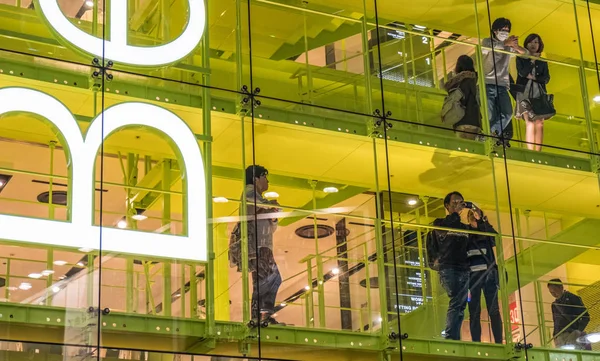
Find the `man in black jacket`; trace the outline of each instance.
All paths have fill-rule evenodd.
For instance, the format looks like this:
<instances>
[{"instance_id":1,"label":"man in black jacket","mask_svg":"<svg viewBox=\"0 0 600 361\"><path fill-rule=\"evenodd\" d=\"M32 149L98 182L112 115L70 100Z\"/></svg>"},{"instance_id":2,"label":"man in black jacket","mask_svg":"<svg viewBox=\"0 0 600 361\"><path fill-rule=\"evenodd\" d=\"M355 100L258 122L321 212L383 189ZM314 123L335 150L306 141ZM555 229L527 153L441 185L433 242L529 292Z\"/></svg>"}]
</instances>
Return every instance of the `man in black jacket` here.
<instances>
[{"instance_id":1,"label":"man in black jacket","mask_svg":"<svg viewBox=\"0 0 600 361\"><path fill-rule=\"evenodd\" d=\"M570 346L583 350L588 349L589 344L577 342L578 338L585 335L584 331L590 320L589 312L579 296L565 290L560 279L551 279L548 284L549 291L556 299L552 304L552 311L554 326L553 338L557 347Z\"/></svg>"},{"instance_id":2,"label":"man in black jacket","mask_svg":"<svg viewBox=\"0 0 600 361\"><path fill-rule=\"evenodd\" d=\"M440 227L456 229L456 231L435 229L430 232L430 240L428 240L427 250L430 258L431 267L439 271L440 281L442 286L450 298L446 320L446 327L444 331L444 336L449 339L460 340L462 322L464 318L464 311L467 304L469 280L469 262L467 258L467 249L469 233L460 232L469 229L468 225L461 223L460 214L466 206L464 200L460 192L452 192L445 197L444 204L448 215L444 218L438 218L432 223L436 228Z\"/></svg>"}]
</instances>

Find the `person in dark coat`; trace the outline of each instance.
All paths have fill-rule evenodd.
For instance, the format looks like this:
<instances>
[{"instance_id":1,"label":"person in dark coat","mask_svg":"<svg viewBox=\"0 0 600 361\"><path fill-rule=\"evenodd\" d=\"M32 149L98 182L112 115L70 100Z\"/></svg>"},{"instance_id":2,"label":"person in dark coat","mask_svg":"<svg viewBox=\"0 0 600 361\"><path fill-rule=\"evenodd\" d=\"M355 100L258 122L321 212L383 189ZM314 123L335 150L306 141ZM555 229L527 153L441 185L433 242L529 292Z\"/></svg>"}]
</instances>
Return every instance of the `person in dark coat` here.
<instances>
[{"instance_id":1,"label":"person in dark coat","mask_svg":"<svg viewBox=\"0 0 600 361\"><path fill-rule=\"evenodd\" d=\"M498 268L494 253L494 246L496 248L495 237L470 233L467 254L470 266L470 282L469 287L471 296L468 306L470 318L470 329L473 342L481 342L481 295L485 296L485 301L495 343L500 344L503 342L503 328L498 299L499 283ZM468 216L471 229L478 231L496 234L497 233L486 217L481 209L475 207L469 211Z\"/></svg>"},{"instance_id":2,"label":"person in dark coat","mask_svg":"<svg viewBox=\"0 0 600 361\"><path fill-rule=\"evenodd\" d=\"M586 335L585 330L590 321L590 315L587 308L580 297L564 289L561 279L551 279L548 284L549 291L555 299L552 305L552 313L554 326L553 335L556 347L567 347L582 350L590 350L590 345L586 342L582 342L582 338Z\"/></svg>"},{"instance_id":3,"label":"person in dark coat","mask_svg":"<svg viewBox=\"0 0 600 361\"><path fill-rule=\"evenodd\" d=\"M446 91L450 92L452 89L459 88L463 95L461 102L465 109L465 116L458 122L454 126L457 136L461 138L474 140L478 138L482 130L482 118L479 103L479 93L477 83L477 73L475 72L473 59L467 55L463 55L458 58L455 70L455 74L444 86Z\"/></svg>"},{"instance_id":4,"label":"person in dark coat","mask_svg":"<svg viewBox=\"0 0 600 361\"><path fill-rule=\"evenodd\" d=\"M521 105L522 101L532 98L536 98L546 92L546 85L550 80L550 75L548 67L548 63L539 59L533 59L520 57L516 59L516 64L518 76L516 81L518 92L516 96L516 103L515 118L526 120L526 138L527 146L529 150L541 151L543 139L543 119L533 120L529 111L531 109L527 109ZM528 55L539 58L544 49L544 44L541 38L538 34L531 34L525 39L524 46Z\"/></svg>"}]
</instances>

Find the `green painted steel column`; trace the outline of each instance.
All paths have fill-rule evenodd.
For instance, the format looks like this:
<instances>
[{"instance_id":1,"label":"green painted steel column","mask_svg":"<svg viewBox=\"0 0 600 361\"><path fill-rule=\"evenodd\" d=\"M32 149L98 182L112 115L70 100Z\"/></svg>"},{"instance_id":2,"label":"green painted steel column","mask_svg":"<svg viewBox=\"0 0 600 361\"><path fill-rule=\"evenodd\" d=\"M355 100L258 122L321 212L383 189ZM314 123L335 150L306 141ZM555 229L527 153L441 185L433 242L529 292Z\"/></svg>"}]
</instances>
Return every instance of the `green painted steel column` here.
<instances>
[{"instance_id":1,"label":"green painted steel column","mask_svg":"<svg viewBox=\"0 0 600 361\"><path fill-rule=\"evenodd\" d=\"M247 212L247 207L245 185L245 180L242 178L242 195L239 214L240 216L241 242L241 252L242 270L241 274L242 286L242 305L243 323L246 324L250 321L251 316L250 311L250 301L248 271L248 234L247 221L245 217ZM236 53L237 89L241 90L244 82L243 71L243 55L242 16L241 10L242 0L236 0L235 4L236 10ZM246 153L245 114L241 114L239 105L243 96L241 94L238 98L238 114L240 115L242 148L241 161L243 171L246 167L245 151Z\"/></svg>"},{"instance_id":2,"label":"green painted steel column","mask_svg":"<svg viewBox=\"0 0 600 361\"><path fill-rule=\"evenodd\" d=\"M87 263L86 267L87 271L87 280L86 278L87 286L87 306L99 306L99 300L94 300L94 287L97 286L100 290L101 284L96 285L94 282L94 257L90 252L87 256Z\"/></svg>"},{"instance_id":3,"label":"green painted steel column","mask_svg":"<svg viewBox=\"0 0 600 361\"><path fill-rule=\"evenodd\" d=\"M577 4L575 0L573 0L573 6L578 47L580 58L580 67L579 71L581 84L580 82L586 125L586 129L590 145L590 151L594 154L598 154L598 149L595 141L596 137L595 137L592 123L593 119L590 107L590 100L588 96L588 92L587 81L585 73L585 65L583 49L581 43L581 35L579 27L579 18L577 14ZM592 170L599 174L598 156L591 156Z\"/></svg>"},{"instance_id":4,"label":"green painted steel column","mask_svg":"<svg viewBox=\"0 0 600 361\"><path fill-rule=\"evenodd\" d=\"M181 308L181 313L180 317L185 318L186 318L186 294L188 291L186 288L186 264L184 263L179 263L180 271L180 299L181 305L180 310ZM191 282L193 278L193 274L190 274L190 287L192 286Z\"/></svg>"},{"instance_id":5,"label":"green painted steel column","mask_svg":"<svg viewBox=\"0 0 600 361\"><path fill-rule=\"evenodd\" d=\"M46 285L46 298L45 302L47 306L51 306L52 305L53 295L54 293L52 289L53 279L53 275L52 273L47 276ZM46 270L53 270L53 248L49 248L47 251ZM8 289L8 284L7 282L6 286Z\"/></svg>"},{"instance_id":6,"label":"green painted steel column","mask_svg":"<svg viewBox=\"0 0 600 361\"><path fill-rule=\"evenodd\" d=\"M128 256L126 259L126 313L130 313L134 312L134 271L134 260Z\"/></svg>"},{"instance_id":7,"label":"green painted steel column","mask_svg":"<svg viewBox=\"0 0 600 361\"><path fill-rule=\"evenodd\" d=\"M54 220L55 216L55 209L53 201L54 171L54 159L56 142L54 141L49 142L50 158L49 175L50 173L49 182L49 198L48 202L49 208L49 219Z\"/></svg>"},{"instance_id":8,"label":"green painted steel column","mask_svg":"<svg viewBox=\"0 0 600 361\"><path fill-rule=\"evenodd\" d=\"M319 323L319 327L324 328L326 327L325 317L326 319L325 308L324 281L324 274L322 258L320 254L318 234L318 222L316 213L313 213L313 226L315 246L317 273L317 285L318 303ZM309 182L312 189L312 204L313 212L316 212L317 207L316 192L317 181L313 180ZM312 276L309 280L309 285L312 285ZM308 271L312 273L312 270Z\"/></svg>"},{"instance_id":9,"label":"green painted steel column","mask_svg":"<svg viewBox=\"0 0 600 361\"><path fill-rule=\"evenodd\" d=\"M542 291L540 282L536 280L534 283L535 289L535 300L537 311L539 332L540 336L541 347L547 347L547 341L545 325L545 311L543 301Z\"/></svg>"},{"instance_id":10,"label":"green painted steel column","mask_svg":"<svg viewBox=\"0 0 600 361\"><path fill-rule=\"evenodd\" d=\"M171 177L172 161L166 158L163 162L162 170L163 172L161 185L164 192L162 195L163 199L162 220L162 226L171 225L171 194L169 193L171 186ZM163 264L163 283L162 287L163 291L163 306L162 311L164 316L171 316L172 303L171 298L171 262L165 261ZM170 226L169 230L173 229Z\"/></svg>"},{"instance_id":11,"label":"green painted steel column","mask_svg":"<svg viewBox=\"0 0 600 361\"><path fill-rule=\"evenodd\" d=\"M364 260L365 268L366 289L367 307L367 317L369 324L369 330L371 329L372 321L373 320L372 313L371 287L370 279L371 277L369 268L370 268L369 254L368 247L366 241L363 246ZM362 312L360 312L361 318L360 329L361 333L363 330L364 324L362 320ZM348 254L346 251L346 258L348 258ZM382 320L384 317L382 314L381 316Z\"/></svg>"},{"instance_id":12,"label":"green painted steel column","mask_svg":"<svg viewBox=\"0 0 600 361\"><path fill-rule=\"evenodd\" d=\"M9 300L10 294L9 288L10 288L11 268L11 258L7 258L6 269L6 286L4 291L6 300Z\"/></svg>"},{"instance_id":13,"label":"green painted steel column","mask_svg":"<svg viewBox=\"0 0 600 361\"><path fill-rule=\"evenodd\" d=\"M312 265L312 260L310 257L307 261L307 289L306 296L307 304L306 302L307 308L307 318L308 320L307 327L312 328L314 327L314 299L313 301L314 288L312 285L313 280Z\"/></svg>"},{"instance_id":14,"label":"green painted steel column","mask_svg":"<svg viewBox=\"0 0 600 361\"><path fill-rule=\"evenodd\" d=\"M211 222L207 229L207 246L208 262L205 269L205 303L207 326L207 331L209 335L215 334L215 278L217 273L215 272L214 229ZM206 72L202 74L202 103L203 125L203 135L211 140L212 134L212 119L211 117L212 105L210 88L211 84L210 72ZM213 206L212 199L213 195L212 186L212 142L206 140L203 144L203 157L205 170L206 204L206 213L209 220L213 220ZM202 41L202 65L204 69L210 69L210 59L209 26L206 26L205 32ZM205 4L208 14L211 5L211 1L205 0ZM228 269L220 269L218 273L228 273ZM195 185L188 185L191 187Z\"/></svg>"},{"instance_id":15,"label":"green painted steel column","mask_svg":"<svg viewBox=\"0 0 600 361\"><path fill-rule=\"evenodd\" d=\"M132 153L128 153L127 158L127 170L123 172L124 182L127 187L125 190L126 192L126 220L128 225L133 229L137 229L137 222L132 217L132 203L131 205L132 191L131 186L137 185L137 157ZM134 281L134 260L130 257L125 258L126 266L126 272L125 276L126 282L126 312L134 312L133 299L134 291L133 287ZM122 165L121 157L119 159Z\"/></svg>"},{"instance_id":16,"label":"green painted steel column","mask_svg":"<svg viewBox=\"0 0 600 361\"><path fill-rule=\"evenodd\" d=\"M427 291L425 275L425 265L424 250L423 246L422 237L423 233L420 227L417 230L417 241L418 249L420 280L421 278L421 289L423 300L424 305L427 300ZM422 224L421 216L418 207L416 211L417 224Z\"/></svg>"},{"instance_id":17,"label":"green painted steel column","mask_svg":"<svg viewBox=\"0 0 600 361\"><path fill-rule=\"evenodd\" d=\"M377 258L376 259L377 265L379 298L380 306L380 311L382 320L381 325L382 334L381 336L387 340L387 334L389 330L388 303L386 291L387 287L387 282L386 278L383 243L382 227L383 227L382 219L384 219L383 209L381 203L380 194L378 166L377 151L377 138L373 137L374 168L375 193L376 213L377 213L375 221L375 241ZM373 320L369 320L370 325ZM369 283L370 279L366 281Z\"/></svg>"},{"instance_id":18,"label":"green painted steel column","mask_svg":"<svg viewBox=\"0 0 600 361\"><path fill-rule=\"evenodd\" d=\"M505 265L505 261L502 232L500 213L500 207L498 193L498 188L496 172L495 158L491 155L489 157L492 169L492 175L494 186L494 192L496 211L497 230L496 241L496 254L499 278L500 290L500 295L499 299L500 303L503 322L503 326L507 349L512 349L512 337L509 336L512 332L510 321L509 300L507 290L507 285Z\"/></svg>"},{"instance_id":19,"label":"green painted steel column","mask_svg":"<svg viewBox=\"0 0 600 361\"><path fill-rule=\"evenodd\" d=\"M215 299L214 303L215 307L215 319L221 321L228 321L230 318L230 302L229 271L228 248L228 228L226 223L221 223L215 226L214 238L215 265L215 269L217 270L214 275L215 291Z\"/></svg>"},{"instance_id":20,"label":"green painted steel column","mask_svg":"<svg viewBox=\"0 0 600 361\"><path fill-rule=\"evenodd\" d=\"M198 303L197 286L196 271L196 267L192 265L189 265L190 279L190 318L194 319L198 318Z\"/></svg>"},{"instance_id":21,"label":"green painted steel column","mask_svg":"<svg viewBox=\"0 0 600 361\"><path fill-rule=\"evenodd\" d=\"M172 274L172 266L171 262L164 262L163 265L163 307L162 312L163 310L163 316L171 316L172 306L172 284L171 280Z\"/></svg>"},{"instance_id":22,"label":"green painted steel column","mask_svg":"<svg viewBox=\"0 0 600 361\"><path fill-rule=\"evenodd\" d=\"M367 16L367 12L366 3L367 2L363 1L364 14L361 21L362 29L361 31L362 41L363 65L365 82L365 97L367 104L366 114L373 114L374 109L373 108L372 91L371 80L370 53L368 33Z\"/></svg>"}]
</instances>

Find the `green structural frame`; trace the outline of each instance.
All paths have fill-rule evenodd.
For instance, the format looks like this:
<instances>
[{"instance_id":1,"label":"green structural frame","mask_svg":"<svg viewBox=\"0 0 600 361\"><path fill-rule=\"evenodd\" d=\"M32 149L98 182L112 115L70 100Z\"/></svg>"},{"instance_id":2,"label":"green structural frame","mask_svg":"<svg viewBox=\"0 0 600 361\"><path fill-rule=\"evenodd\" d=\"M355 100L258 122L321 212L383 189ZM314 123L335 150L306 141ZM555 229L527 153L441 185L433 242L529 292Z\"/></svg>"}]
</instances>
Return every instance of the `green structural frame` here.
<instances>
[{"instance_id":1,"label":"green structural frame","mask_svg":"<svg viewBox=\"0 0 600 361\"><path fill-rule=\"evenodd\" d=\"M179 290L190 290L190 318L175 318L170 315L171 294L165 292L162 300L163 316L156 315L154 299L151 312L145 315L133 313L133 256L127 257L127 313L98 314L96 319L102 334L102 347L123 349L151 347L157 351L202 354L218 354L223 347L231 353L230 345L236 345L236 354L253 355L252 346L260 342L267 347L286 346L311 350L333 350L341 352L358 352L373 356L380 360L388 360L400 352L411 358L489 359L494 360L525 359L526 352L509 340L506 345L501 345L412 338L394 341L385 330L397 329L397 322L383 317L381 331L373 333L334 331L317 328L269 327L258 330L246 327L249 318L249 287L248 272L242 272L243 296L243 322L223 322L216 319L215 290L216 256L213 242L208 242L209 261L204 264L204 273L197 276L194 264L186 264L190 275L189 286L183 281ZM30 64L22 57L1 57L0 65L3 74L51 83L61 82L65 86L110 93L120 90L135 98L155 101L157 96L178 104L203 109L203 134L197 136L206 165L212 165L212 146L211 117L213 111L238 115L242 120L242 132L248 119L258 118L287 124L372 137L376 161L376 140L384 136L372 125L375 118L357 114L336 117L324 109L312 113L263 107L254 110L242 109L240 100L244 95L231 91L231 98L212 96L208 28L202 42L202 66L178 65L181 71L193 71L203 76L199 84L171 86L169 81L160 85L141 85L117 78L103 90L91 76L92 70L78 73L62 71L47 66ZM0 339L28 342L64 343L64 330L73 327L87 327L90 316L88 310L58 308L50 306L52 295L48 292L43 305L24 305L4 303L0 306ZM146 178L135 182L132 177L139 156L127 153L123 171L129 196L133 198L133 192L144 192L146 205L156 201L155 194L159 191L169 207L170 193L166 184L172 184L178 172L175 162L162 162L158 168L152 160L147 159L147 171L158 169L155 179ZM386 132L388 140L473 154L493 158L502 156L492 151L489 143L478 144L411 129L392 129ZM599 169L596 155L584 158L544 153L535 154L521 149L513 148L506 151L507 160L539 164L573 170L598 173ZM526 350L530 361L600 361L600 354L581 351L537 348ZM207 200L212 198L212 177L244 178L240 170L206 166ZM204 279L206 317L197 317L199 302L195 283ZM307 180L273 175L272 181L310 188ZM305 206L306 210L322 208L340 201L335 195L322 200L315 200ZM244 85L241 54L242 32L238 31L238 90ZM376 242L377 268L380 275L386 274L381 242ZM379 203L375 229L377 239L382 240L383 207ZM171 289L170 263L161 260L164 273L164 289ZM358 186L350 186L339 197L349 197L365 190ZM306 258L307 270L312 270L311 262L322 263L318 253ZM381 309L388 309L385 287L380 287ZM586 106L587 131L594 139L590 111ZM0 350L0 355L19 361L19 355ZM239 10L243 0L237 0L238 30L243 26ZM367 36L367 18L360 22L363 38ZM93 258L89 256L87 266L90 275L94 273ZM37 38L26 40L54 44L52 39ZM502 284L502 303L507 304L506 285ZM323 279L323 267L317 267L317 279ZM214 227L209 227L207 237L214 240ZM84 124L92 119L79 115L77 119ZM211 201L206 205L209 218L213 213ZM52 195L52 182L58 178L50 172L50 187ZM371 85L368 76L364 86L370 93ZM247 257L243 257L243 270L248 271ZM319 307L320 320L324 320L324 307ZM372 112L374 107L369 96L368 110ZM169 212L164 211L163 221L169 221ZM317 286L316 292L322 297L323 289ZM100 346L93 342L77 346ZM366 68L368 64L368 52L364 51ZM55 210L51 204L49 210L51 219ZM80 318L81 324L68 323ZM92 299L92 291L88 290L88 299ZM376 192L380 192L380 185L376 183ZM586 70L581 63L580 74ZM3 34L18 37L23 34ZM48 266L52 264L52 258L47 259ZM586 78L582 75L582 89ZM288 225L296 219L287 219ZM308 279L312 282L313 276L309 273ZM311 77L309 68L305 76ZM244 196L241 207L245 209ZM380 282L387 282L381 275ZM592 151L597 151L593 142ZM44 359L52 360L50 355Z\"/></svg>"}]
</instances>

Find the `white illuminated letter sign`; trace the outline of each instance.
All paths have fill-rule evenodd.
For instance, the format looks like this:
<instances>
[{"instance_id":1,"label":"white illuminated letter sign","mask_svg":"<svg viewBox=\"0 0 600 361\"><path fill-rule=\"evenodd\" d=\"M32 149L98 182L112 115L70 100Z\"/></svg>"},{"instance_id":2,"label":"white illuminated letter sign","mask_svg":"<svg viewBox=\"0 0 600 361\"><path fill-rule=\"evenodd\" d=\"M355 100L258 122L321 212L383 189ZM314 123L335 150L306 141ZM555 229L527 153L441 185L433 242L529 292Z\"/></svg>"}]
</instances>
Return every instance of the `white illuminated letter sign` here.
<instances>
[{"instance_id":1,"label":"white illuminated letter sign","mask_svg":"<svg viewBox=\"0 0 600 361\"><path fill-rule=\"evenodd\" d=\"M110 6L110 28L107 32L110 39L104 40L87 33L75 26L64 14L61 10L57 0L38 0L37 4L50 26L55 30L58 35L71 44L87 53L119 63L140 66L164 66L184 58L194 50L202 38L205 28L206 16L204 0L189 0L188 23L180 36L171 42L164 45L143 47L128 45L128 0L112 0Z\"/></svg>"},{"instance_id":2,"label":"white illuminated letter sign","mask_svg":"<svg viewBox=\"0 0 600 361\"><path fill-rule=\"evenodd\" d=\"M207 260L205 175L203 161L196 138L185 122L172 112L151 104L135 102L122 103L109 108L95 118L89 127L84 138L74 117L64 105L54 98L39 91L25 88L0 88L0 117L17 112L26 112L45 118L59 130L65 142L64 147L68 149L71 178L71 222L47 220L0 214L0 239L29 243L78 248L98 249L102 238L102 251L201 261ZM187 235L183 236L108 228L104 227L100 234L100 227L94 225L93 197L95 161L101 144L107 136L127 126L141 126L156 129L172 139L181 157L182 171L187 187L186 217Z\"/></svg>"}]
</instances>

